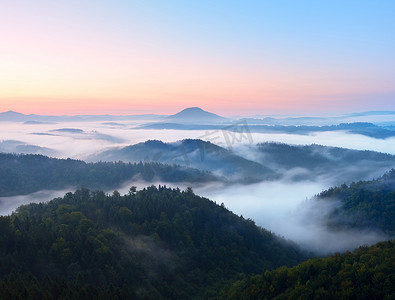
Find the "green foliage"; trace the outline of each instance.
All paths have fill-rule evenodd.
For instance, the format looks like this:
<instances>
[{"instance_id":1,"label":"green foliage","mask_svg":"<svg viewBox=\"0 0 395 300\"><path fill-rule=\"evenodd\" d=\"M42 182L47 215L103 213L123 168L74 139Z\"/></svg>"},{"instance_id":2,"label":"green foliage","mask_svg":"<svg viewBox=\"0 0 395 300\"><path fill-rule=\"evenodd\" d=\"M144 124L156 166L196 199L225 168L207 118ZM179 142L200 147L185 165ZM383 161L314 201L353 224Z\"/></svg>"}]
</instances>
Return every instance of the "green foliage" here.
<instances>
[{"instance_id":1,"label":"green foliage","mask_svg":"<svg viewBox=\"0 0 395 300\"><path fill-rule=\"evenodd\" d=\"M178 299L203 299L215 297L223 286L250 274L285 265L295 265L306 257L297 247L256 226L254 222L235 215L225 208L207 199L196 196L190 188L185 191L152 186L145 189L122 196L116 191L110 196L100 192L81 189L49 202L22 206L13 215L0 217L0 274L1 298L24 298L31 294L33 298L101 298Z\"/></svg>"},{"instance_id":2,"label":"green foliage","mask_svg":"<svg viewBox=\"0 0 395 300\"><path fill-rule=\"evenodd\" d=\"M273 271L266 271L262 274L249 277L237 282L229 289L223 292L221 299L235 299L239 300L246 299L349 299L394 299L395 291L395 242L383 242L371 247L362 247L352 253L348 252L342 255L337 254L328 258L314 259L304 262L292 268L281 267Z\"/></svg>"},{"instance_id":3,"label":"green foliage","mask_svg":"<svg viewBox=\"0 0 395 300\"><path fill-rule=\"evenodd\" d=\"M345 174L342 173L353 172L346 169L350 167L362 166L358 170L357 174L359 175L358 180L369 174L369 170L375 170L384 168L395 163L395 156L388 154L365 150L355 150L343 148L318 145L314 144L310 145L290 145L282 143L267 142L256 145L260 153L258 157L259 162L265 165L275 166L282 169L303 168L326 175L330 172L338 172L342 170L341 176L344 178Z\"/></svg>"},{"instance_id":4,"label":"green foliage","mask_svg":"<svg viewBox=\"0 0 395 300\"><path fill-rule=\"evenodd\" d=\"M184 139L173 143L165 143L159 140L152 140L118 149L110 149L92 156L89 158L94 160L111 161L117 161L119 160L127 162L146 161L152 161L170 164L176 164L222 174L221 178L234 182L236 177L237 182L249 183L278 178L278 174L264 165L260 164L237 155L229 150L209 142L197 139Z\"/></svg>"},{"instance_id":5,"label":"green foliage","mask_svg":"<svg viewBox=\"0 0 395 300\"><path fill-rule=\"evenodd\" d=\"M146 181L159 180L170 182L210 182L218 180L211 173L173 165L174 166L165 165L158 163L136 163L110 162L86 163L82 161L69 159L55 159L40 155L17 155L0 153L0 197L27 194L45 189L63 189L72 186L76 188L84 187L94 189L101 189L114 188L118 186L122 183L133 178L138 178Z\"/></svg>"},{"instance_id":6,"label":"green foliage","mask_svg":"<svg viewBox=\"0 0 395 300\"><path fill-rule=\"evenodd\" d=\"M327 201L340 200L340 206L332 212L329 218L329 224L332 228L347 227L356 228L379 229L392 236L395 236L395 170L393 169L383 176L375 180L354 182L348 186L344 184L339 187L335 187L318 194L319 198Z\"/></svg>"}]
</instances>

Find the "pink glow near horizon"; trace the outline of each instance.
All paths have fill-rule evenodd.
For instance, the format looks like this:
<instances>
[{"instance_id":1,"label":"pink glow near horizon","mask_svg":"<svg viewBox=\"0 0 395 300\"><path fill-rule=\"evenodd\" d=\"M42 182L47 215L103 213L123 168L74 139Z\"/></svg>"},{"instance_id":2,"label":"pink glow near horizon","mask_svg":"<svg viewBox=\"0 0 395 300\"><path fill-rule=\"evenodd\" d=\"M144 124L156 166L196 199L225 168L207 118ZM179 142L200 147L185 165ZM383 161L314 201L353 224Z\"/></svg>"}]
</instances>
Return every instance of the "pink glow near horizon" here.
<instances>
[{"instance_id":1,"label":"pink glow near horizon","mask_svg":"<svg viewBox=\"0 0 395 300\"><path fill-rule=\"evenodd\" d=\"M18 99L0 100L0 112L10 111L10 110L26 114L57 115L93 115L106 114L119 115L142 114L173 114L178 112L187 107L199 107L203 109L217 114L226 116L237 115L246 116L250 115L291 114L303 115L326 114L334 114L352 112L358 112L370 110L376 110L374 105L362 107L359 109L355 109L358 105L358 100L345 102L340 97L337 101L332 100L326 107L324 112L321 102L317 100L308 102L306 100L306 105L302 105L302 101L291 101L283 99L279 99L272 101L255 101L254 99L241 101L233 101L233 99L220 99L201 101L193 99L189 101L181 100L182 101L170 100L162 101L145 99L141 100L119 99L55 99L51 98L47 99L33 98L25 101ZM387 107L391 111L392 102L388 100Z\"/></svg>"},{"instance_id":2,"label":"pink glow near horizon","mask_svg":"<svg viewBox=\"0 0 395 300\"><path fill-rule=\"evenodd\" d=\"M89 5L78 1L58 2L40 0L35 2L23 1L25 5L5 4L0 12L0 111L12 110L28 114L103 114L174 113L186 107L197 106L221 115L241 115L283 113L332 113L371 110L395 110L395 57L393 33L395 14L395 4L334 3L329 6L319 2L306 7L286 1L282 4L263 3L259 1L242 4L235 1L217 2L208 6L204 3L125 3L114 5L99 1Z\"/></svg>"}]
</instances>

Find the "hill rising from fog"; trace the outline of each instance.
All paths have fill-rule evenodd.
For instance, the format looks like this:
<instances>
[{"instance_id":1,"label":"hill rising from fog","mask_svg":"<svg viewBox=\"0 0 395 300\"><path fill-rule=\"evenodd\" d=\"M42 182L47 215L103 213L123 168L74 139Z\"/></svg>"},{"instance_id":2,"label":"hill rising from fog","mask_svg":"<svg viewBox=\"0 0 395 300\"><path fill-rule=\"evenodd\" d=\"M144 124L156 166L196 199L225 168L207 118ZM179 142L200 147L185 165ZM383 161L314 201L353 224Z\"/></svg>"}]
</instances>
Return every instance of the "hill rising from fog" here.
<instances>
[{"instance_id":1,"label":"hill rising from fog","mask_svg":"<svg viewBox=\"0 0 395 300\"><path fill-rule=\"evenodd\" d=\"M173 299L207 299L217 296L220 288L241 277L285 265L292 266L305 259L306 255L294 245L255 225L253 221L242 218L209 200L195 195L190 188L185 191L152 186L137 192L133 188L128 195L122 196L115 191L112 196L83 189L45 203L22 206L13 216L0 217L0 265L0 298L15 298L33 294L37 298L51 298L66 297L70 298Z\"/></svg>"},{"instance_id":2,"label":"hill rising from fog","mask_svg":"<svg viewBox=\"0 0 395 300\"><path fill-rule=\"evenodd\" d=\"M344 148L318 145L292 145L281 143L262 143L250 147L246 152L250 152L250 157L255 161L279 172L284 174L288 173L292 173L293 179L298 180L309 179L313 179L319 176L333 178L332 182L339 184L365 179L369 179L380 176L390 168L395 167L395 156L388 154L373 151L361 150L356 150ZM288 171L293 170L293 172Z\"/></svg>"},{"instance_id":3,"label":"hill rising from fog","mask_svg":"<svg viewBox=\"0 0 395 300\"><path fill-rule=\"evenodd\" d=\"M169 166L154 162L135 163L109 162L87 163L78 160L66 159L57 159L39 155L22 155L6 154L0 153L0 197L27 194L46 189L55 190L55 189L76 188L82 187L96 189L103 189L118 188L123 182L133 179L151 182L158 180L165 182L189 182L193 183L218 181L217 177L207 172L189 168L177 166Z\"/></svg>"},{"instance_id":4,"label":"hill rising from fog","mask_svg":"<svg viewBox=\"0 0 395 300\"><path fill-rule=\"evenodd\" d=\"M252 276L237 282L229 289L223 291L222 300L228 299L241 300L268 299L364 299L368 300L375 299L393 299L395 292L395 264L395 242L381 242L371 247L363 247L353 252L348 252L341 255L337 254L331 257L310 260L292 268L282 267L271 272L267 271L259 275Z\"/></svg>"},{"instance_id":5,"label":"hill rising from fog","mask_svg":"<svg viewBox=\"0 0 395 300\"><path fill-rule=\"evenodd\" d=\"M222 124L209 124L194 122L185 123L181 122L169 122L166 120L161 120L160 122L143 124L137 128L142 129L155 129L159 130L163 129L184 130L223 130L227 128L231 128L240 130L247 125L250 132L257 133L264 133L269 134L280 133L302 135L307 135L319 132L344 132L361 135L377 139L387 139L395 136L395 131L393 126L378 126L372 123L364 122L343 123L336 125L326 125L322 126L312 125L287 125L267 125L266 120L253 120L243 119L232 123Z\"/></svg>"},{"instance_id":6,"label":"hill rising from fog","mask_svg":"<svg viewBox=\"0 0 395 300\"><path fill-rule=\"evenodd\" d=\"M328 226L334 230L349 228L355 229L380 230L393 237L395 236L395 170L393 169L376 180L354 182L349 185L344 184L324 191L318 195L318 201L324 201L328 202L333 201L339 202L335 209L329 214L327 222Z\"/></svg>"},{"instance_id":7,"label":"hill rising from fog","mask_svg":"<svg viewBox=\"0 0 395 300\"><path fill-rule=\"evenodd\" d=\"M166 143L156 140L151 140L141 143L121 148L111 149L90 157L89 161L115 161L136 162L140 161L153 162L159 162L169 164L175 164L212 172L226 178L230 181L238 181L246 183L255 182L278 177L276 172L258 163L246 159L237 155L229 150L208 142L197 139L186 139L181 141L173 143Z\"/></svg>"},{"instance_id":8,"label":"hill rising from fog","mask_svg":"<svg viewBox=\"0 0 395 300\"><path fill-rule=\"evenodd\" d=\"M363 151L317 145L301 146L278 143L263 143L255 145L248 145L238 148L236 144L232 151L209 142L197 139L186 139L172 143L166 143L156 140L152 140L124 147L110 149L89 157L88 161L112 161L137 162L142 161L181 165L212 172L225 178L229 181L248 183L284 178L291 181L314 180L319 176L327 178L332 185L364 179L370 179L381 175L390 168L395 166L395 156L372 151Z\"/></svg>"}]
</instances>

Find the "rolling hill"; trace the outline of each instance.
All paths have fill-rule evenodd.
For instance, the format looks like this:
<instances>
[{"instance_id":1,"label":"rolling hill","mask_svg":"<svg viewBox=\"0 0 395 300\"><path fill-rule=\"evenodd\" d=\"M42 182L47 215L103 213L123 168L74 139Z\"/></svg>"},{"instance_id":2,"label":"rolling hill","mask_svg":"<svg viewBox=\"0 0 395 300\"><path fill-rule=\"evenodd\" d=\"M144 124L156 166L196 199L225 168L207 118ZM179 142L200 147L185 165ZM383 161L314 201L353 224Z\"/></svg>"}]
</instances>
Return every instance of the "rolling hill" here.
<instances>
[{"instance_id":1,"label":"rolling hill","mask_svg":"<svg viewBox=\"0 0 395 300\"><path fill-rule=\"evenodd\" d=\"M212 172L212 173L225 178L230 181L238 181L248 183L277 178L278 176L274 171L258 163L246 159L237 155L231 151L216 145L212 143L196 139L186 139L181 141L173 143L166 143L156 140L150 140L143 143L115 149L111 149L88 158L89 161L112 161L137 162L141 161L152 162L159 162L167 164L175 164Z\"/></svg>"},{"instance_id":2,"label":"rolling hill","mask_svg":"<svg viewBox=\"0 0 395 300\"><path fill-rule=\"evenodd\" d=\"M354 182L349 185L344 184L338 187L334 187L322 192L317 197L317 201L334 201L339 203L333 211L329 214L327 222L328 227L334 230L341 228L352 228L374 230L379 230L395 238L395 169L391 170L375 180Z\"/></svg>"},{"instance_id":3,"label":"rolling hill","mask_svg":"<svg viewBox=\"0 0 395 300\"><path fill-rule=\"evenodd\" d=\"M320 145L291 145L280 143L263 143L250 146L246 153L250 152L250 156L255 161L279 172L285 174L287 171L294 170L293 180L313 179L319 176L331 178L332 184L340 184L348 182L371 179L380 176L389 169L395 166L395 156L388 154L372 151L362 150L354 150L345 148L324 146Z\"/></svg>"},{"instance_id":4,"label":"rolling hill","mask_svg":"<svg viewBox=\"0 0 395 300\"><path fill-rule=\"evenodd\" d=\"M235 283L230 289L224 290L220 299L237 300L292 299L364 299L368 300L375 299L393 299L395 292L395 267L394 263L395 257L395 241L388 241L369 247L362 247L352 252L348 252L341 255L337 254L326 258L308 260L292 268L281 267L271 272L266 271L258 275L248 277Z\"/></svg>"},{"instance_id":5,"label":"rolling hill","mask_svg":"<svg viewBox=\"0 0 395 300\"><path fill-rule=\"evenodd\" d=\"M0 294L0 298L71 298L86 299L90 298L115 299L208 299L217 296L222 287L244 276L285 265L292 266L308 257L293 244L255 225L253 221L247 220L232 213L223 206L195 195L190 188L184 191L152 186L137 192L132 189L128 195L122 196L115 192L111 196L83 189L45 203L22 206L11 216L0 217Z\"/></svg>"},{"instance_id":6,"label":"rolling hill","mask_svg":"<svg viewBox=\"0 0 395 300\"><path fill-rule=\"evenodd\" d=\"M173 143L166 143L156 140L150 140L146 142L124 147L110 149L89 157L88 161L96 162L100 161L149 162L159 162L169 164L175 164L212 172L225 178L229 181L247 183L258 182L264 180L274 180L282 177L288 180L296 181L305 180L314 180L319 176L327 178L332 185L377 177L395 165L395 156L372 151L362 151L343 148L314 145L301 146L278 143L263 143L229 150L209 142L197 139L186 139Z\"/></svg>"},{"instance_id":7,"label":"rolling hill","mask_svg":"<svg viewBox=\"0 0 395 300\"><path fill-rule=\"evenodd\" d=\"M170 166L155 162L126 163L118 162L114 163L110 162L86 163L82 161L70 159L57 159L39 155L22 155L6 154L0 153L0 197L8 196L29 194L41 190L52 190L68 188L73 189L82 187L94 189L104 189L117 188L126 181L132 179L145 181L151 183L156 181L169 182L189 182L193 184L205 182L214 182L220 180L211 173L190 168L178 166Z\"/></svg>"}]
</instances>

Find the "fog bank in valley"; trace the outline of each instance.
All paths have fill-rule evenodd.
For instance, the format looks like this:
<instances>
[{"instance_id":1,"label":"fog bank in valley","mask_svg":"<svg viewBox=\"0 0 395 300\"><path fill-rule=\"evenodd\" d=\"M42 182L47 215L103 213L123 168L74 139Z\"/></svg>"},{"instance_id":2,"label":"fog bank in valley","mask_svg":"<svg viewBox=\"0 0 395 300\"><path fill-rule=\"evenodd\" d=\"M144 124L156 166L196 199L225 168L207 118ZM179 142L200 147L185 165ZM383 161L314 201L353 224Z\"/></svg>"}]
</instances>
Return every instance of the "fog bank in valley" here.
<instances>
[{"instance_id":1,"label":"fog bank in valley","mask_svg":"<svg viewBox=\"0 0 395 300\"><path fill-rule=\"evenodd\" d=\"M183 189L192 186L196 194L209 198L219 204L223 204L231 211L246 218L250 218L258 225L278 235L294 241L302 247L319 255L350 250L362 245L369 245L390 238L377 231L345 230L332 230L326 226L326 216L339 203L335 201L317 201L312 196L331 186L325 182L301 181L295 182L283 180L246 185L234 185L228 186L221 184L194 185L190 183L175 183L151 182L155 185L165 185L169 187ZM45 202L57 197L63 197L65 193L76 190L71 188L67 190L55 191L42 191L27 195L0 198L0 215L9 215L22 204ZM139 190L150 185L146 182L132 180L124 183L117 189L122 195L128 193L131 186L136 186ZM107 194L112 194L113 190L105 190Z\"/></svg>"},{"instance_id":2,"label":"fog bank in valley","mask_svg":"<svg viewBox=\"0 0 395 300\"><path fill-rule=\"evenodd\" d=\"M195 193L204 196L224 205L235 213L254 220L259 225L287 238L295 241L304 247L322 253L349 250L364 244L371 244L386 237L377 232L345 231L331 231L324 225L325 215L336 203L320 203L309 199L314 195L334 185L337 174L327 174L314 179L293 181L295 173L308 171L300 169L298 170L289 170L278 180L246 185L236 185L227 186L211 184L203 186L193 186ZM29 124L2 122L0 129L0 141L17 141L51 150L54 157L84 159L91 155L113 147L122 147L153 139L171 142L188 138L200 138L233 150L245 158L254 160L253 153L246 152L246 146L253 144L272 141L300 145L316 144L362 150L370 150L395 154L395 138L380 139L344 132L323 132L306 135L251 133L251 139L244 139L231 144L224 139L224 135L222 131L184 130L148 130L136 129L137 123L120 121L116 123L90 122L43 124ZM9 214L22 204L47 201L55 197L63 196L68 191L42 191L30 195L0 198L0 214ZM126 193L132 184L141 188L151 184L146 182L128 182L118 188L122 195ZM192 184L178 183L167 186L185 188ZM376 175L381 175L381 169Z\"/></svg>"},{"instance_id":3,"label":"fog bank in valley","mask_svg":"<svg viewBox=\"0 0 395 300\"><path fill-rule=\"evenodd\" d=\"M390 238L377 231L343 230L333 230L327 227L325 222L327 214L339 203L335 201L331 202L316 201L312 196L331 186L324 181L311 182L313 181L294 182L285 180L283 181L265 182L249 185L236 185L227 187L221 186L213 186L195 189L197 193L213 200L219 204L223 203L229 209L235 213L254 220L256 224L288 239L295 241L303 248L321 255L352 250L362 245L368 245Z\"/></svg>"},{"instance_id":4,"label":"fog bank in valley","mask_svg":"<svg viewBox=\"0 0 395 300\"><path fill-rule=\"evenodd\" d=\"M246 144L268 142L279 142L298 145L305 145L316 144L362 150L371 150L386 153L395 154L395 138L377 139L361 135L338 131L334 132L318 132L307 135L263 133L251 133L250 139L243 139L229 142L229 136L225 137L226 133L219 130L170 130L136 129L137 124L130 122L121 122L116 126L103 122L73 122L49 124L28 124L9 122L1 122L0 133L0 142L9 140L18 141L31 145L48 148L54 152L53 156L61 158L69 158L84 159L93 154L114 147L119 147L131 145L151 139L157 139L167 143L189 138L207 140L220 146L233 149L240 145Z\"/></svg>"},{"instance_id":5,"label":"fog bank in valley","mask_svg":"<svg viewBox=\"0 0 395 300\"><path fill-rule=\"evenodd\" d=\"M53 190L55 191L44 190L30 194L26 195L22 195L7 197L0 197L0 215L9 215L16 210L19 206L31 203L35 203L46 202L58 197L63 197L67 192L74 191L72 188L64 190Z\"/></svg>"}]
</instances>

